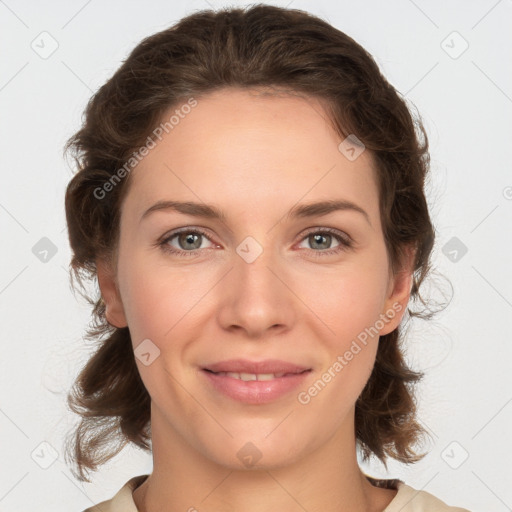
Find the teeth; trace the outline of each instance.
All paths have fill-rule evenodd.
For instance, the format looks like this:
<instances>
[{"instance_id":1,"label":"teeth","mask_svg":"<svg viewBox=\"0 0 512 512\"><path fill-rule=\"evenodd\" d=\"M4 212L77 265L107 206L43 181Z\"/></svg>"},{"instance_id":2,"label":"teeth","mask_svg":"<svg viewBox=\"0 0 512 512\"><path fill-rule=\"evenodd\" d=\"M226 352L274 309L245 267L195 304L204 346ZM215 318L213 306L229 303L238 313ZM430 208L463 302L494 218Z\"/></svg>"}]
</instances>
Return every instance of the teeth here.
<instances>
[{"instance_id":1,"label":"teeth","mask_svg":"<svg viewBox=\"0 0 512 512\"><path fill-rule=\"evenodd\" d=\"M258 377L258 381L266 381L271 380L277 377L277 375L273 374L258 374L257 377ZM281 374L280 375L281 377Z\"/></svg>"},{"instance_id":2,"label":"teeth","mask_svg":"<svg viewBox=\"0 0 512 512\"><path fill-rule=\"evenodd\" d=\"M244 381L267 381L282 377L286 374L280 373L274 374L272 373L262 374L240 373L234 372L217 372L217 375L230 377L238 379Z\"/></svg>"},{"instance_id":3,"label":"teeth","mask_svg":"<svg viewBox=\"0 0 512 512\"><path fill-rule=\"evenodd\" d=\"M244 381L253 381L257 380L257 375L255 374L244 373L240 373L240 374L239 378Z\"/></svg>"}]
</instances>

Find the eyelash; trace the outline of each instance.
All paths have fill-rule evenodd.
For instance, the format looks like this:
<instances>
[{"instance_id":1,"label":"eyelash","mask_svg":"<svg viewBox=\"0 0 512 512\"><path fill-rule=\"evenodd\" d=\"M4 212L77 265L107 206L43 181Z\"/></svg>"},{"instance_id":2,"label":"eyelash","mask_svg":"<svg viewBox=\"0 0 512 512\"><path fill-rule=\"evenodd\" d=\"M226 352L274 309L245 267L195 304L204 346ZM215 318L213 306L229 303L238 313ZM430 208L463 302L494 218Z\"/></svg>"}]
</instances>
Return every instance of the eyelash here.
<instances>
[{"instance_id":1,"label":"eyelash","mask_svg":"<svg viewBox=\"0 0 512 512\"><path fill-rule=\"evenodd\" d=\"M323 257L340 253L353 247L353 240L347 235L341 235L338 231L331 228L323 228L321 229L313 230L305 234L300 241L302 241L308 237L315 234L328 234L333 236L340 244L334 249L318 250L309 249L314 253L315 257ZM210 238L206 232L199 228L185 228L173 232L160 241L158 241L156 245L160 247L164 252L181 257L185 257L196 256L198 251L203 249L195 249L190 251L178 250L170 246L169 243L175 237L182 233L195 234L199 234L211 241Z\"/></svg>"}]
</instances>

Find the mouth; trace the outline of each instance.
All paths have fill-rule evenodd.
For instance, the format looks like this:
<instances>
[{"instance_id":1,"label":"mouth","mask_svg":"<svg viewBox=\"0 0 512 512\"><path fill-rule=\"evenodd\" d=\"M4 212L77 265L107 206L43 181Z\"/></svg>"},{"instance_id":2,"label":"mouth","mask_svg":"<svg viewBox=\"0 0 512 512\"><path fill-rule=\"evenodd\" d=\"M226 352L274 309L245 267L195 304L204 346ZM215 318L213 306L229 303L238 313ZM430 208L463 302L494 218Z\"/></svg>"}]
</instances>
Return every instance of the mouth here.
<instances>
[{"instance_id":1,"label":"mouth","mask_svg":"<svg viewBox=\"0 0 512 512\"><path fill-rule=\"evenodd\" d=\"M313 369L281 361L273 360L258 362L253 362L242 360L231 360L212 364L202 368L201 374L205 376L210 390L236 401L248 404L258 405L274 402L288 395L295 389L304 382L305 378L312 372Z\"/></svg>"}]
</instances>

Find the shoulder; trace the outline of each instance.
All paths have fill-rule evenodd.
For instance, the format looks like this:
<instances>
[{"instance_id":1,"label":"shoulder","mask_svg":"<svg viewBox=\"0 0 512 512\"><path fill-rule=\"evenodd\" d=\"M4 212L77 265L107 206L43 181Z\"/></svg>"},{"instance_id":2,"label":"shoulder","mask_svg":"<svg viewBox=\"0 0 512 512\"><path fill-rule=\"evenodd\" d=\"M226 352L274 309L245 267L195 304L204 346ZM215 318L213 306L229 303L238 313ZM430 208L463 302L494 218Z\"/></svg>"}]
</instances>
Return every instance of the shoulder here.
<instances>
[{"instance_id":1,"label":"shoulder","mask_svg":"<svg viewBox=\"0 0 512 512\"><path fill-rule=\"evenodd\" d=\"M383 512L467 512L471 512L466 509L450 506L433 495L425 491L415 489L400 481L397 485L398 491L394 499Z\"/></svg>"},{"instance_id":2,"label":"shoulder","mask_svg":"<svg viewBox=\"0 0 512 512\"><path fill-rule=\"evenodd\" d=\"M150 475L139 475L128 480L118 492L110 499L97 504L83 511L84 512L138 512L133 499L132 492Z\"/></svg>"},{"instance_id":3,"label":"shoulder","mask_svg":"<svg viewBox=\"0 0 512 512\"><path fill-rule=\"evenodd\" d=\"M391 488L394 487L398 489L396 496L383 512L471 512L466 509L450 506L426 491L417 490L401 481L398 480L388 481L394 485L384 485L380 481L378 486ZM132 497L133 492L149 475L140 475L132 478L124 484L122 488L114 495L112 499L104 501L83 511L84 512L138 512Z\"/></svg>"}]
</instances>

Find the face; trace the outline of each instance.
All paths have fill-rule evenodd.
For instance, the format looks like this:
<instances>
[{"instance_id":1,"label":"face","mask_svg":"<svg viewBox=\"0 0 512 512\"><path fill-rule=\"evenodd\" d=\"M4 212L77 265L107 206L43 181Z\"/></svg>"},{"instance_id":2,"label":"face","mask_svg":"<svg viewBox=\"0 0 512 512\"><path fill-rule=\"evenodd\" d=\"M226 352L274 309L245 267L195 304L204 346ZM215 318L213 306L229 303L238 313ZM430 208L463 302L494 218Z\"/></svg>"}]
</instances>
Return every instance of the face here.
<instances>
[{"instance_id":1,"label":"face","mask_svg":"<svg viewBox=\"0 0 512 512\"><path fill-rule=\"evenodd\" d=\"M337 148L342 141L332 128L319 101L295 96L265 96L239 89L225 89L197 99L197 105L164 136L132 172L132 181L122 206L117 267L111 274L103 263L98 261L98 274L110 324L129 327L139 371L152 400L152 425L210 460L227 467L242 467L247 453L259 465L270 467L287 464L317 449L338 435L353 440L354 405L369 376L375 359L379 336L392 331L399 324L410 293L410 273L391 276L379 213L378 192L371 154L365 150L357 158ZM340 203L338 209L303 206L327 201Z\"/></svg>"}]
</instances>

